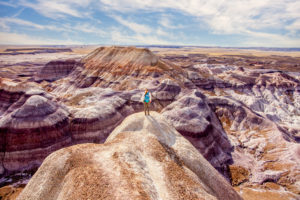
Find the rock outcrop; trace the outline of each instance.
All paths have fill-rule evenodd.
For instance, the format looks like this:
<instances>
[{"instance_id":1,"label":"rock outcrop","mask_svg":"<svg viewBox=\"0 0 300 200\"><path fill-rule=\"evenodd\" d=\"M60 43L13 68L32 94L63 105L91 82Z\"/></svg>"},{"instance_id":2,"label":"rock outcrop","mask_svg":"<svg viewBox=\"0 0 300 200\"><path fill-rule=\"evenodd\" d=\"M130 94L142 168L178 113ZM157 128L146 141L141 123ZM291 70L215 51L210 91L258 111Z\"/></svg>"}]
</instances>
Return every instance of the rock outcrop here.
<instances>
[{"instance_id":1,"label":"rock outcrop","mask_svg":"<svg viewBox=\"0 0 300 200\"><path fill-rule=\"evenodd\" d=\"M37 73L35 77L35 81L39 81L38 82L43 80L50 81L54 81L64 77L71 73L77 63L76 60L57 60L55 61L51 61L48 63Z\"/></svg>"},{"instance_id":2,"label":"rock outcrop","mask_svg":"<svg viewBox=\"0 0 300 200\"><path fill-rule=\"evenodd\" d=\"M277 197L280 199L295 199L300 194L299 177L300 172L298 156L300 130L299 129L299 93L300 95L299 72L285 71L274 69L253 69L236 65L203 63L205 64L190 64L184 68L188 71L188 78L191 82L186 82L189 87L195 85L206 97L206 101L221 123L224 130L230 143L233 148L231 152L232 162L229 166L229 171L232 183L244 198L249 199L267 197L271 199ZM180 112L180 108L178 112L169 112L174 124L182 125L182 121L177 119L173 115ZM190 120L183 120L189 129ZM176 104L176 101L169 106ZM192 110L197 110L195 106ZM190 119L187 115L185 119Z\"/></svg>"},{"instance_id":3,"label":"rock outcrop","mask_svg":"<svg viewBox=\"0 0 300 200\"><path fill-rule=\"evenodd\" d=\"M87 144L77 145L56 151L47 158L22 192L17 200L62 199L226 199L232 200L241 198L233 189L229 184L199 153L196 149L173 128L167 124L164 118L157 113L153 112L151 116L144 116L144 113L140 113L129 116L112 133L104 144Z\"/></svg>"},{"instance_id":4,"label":"rock outcrop","mask_svg":"<svg viewBox=\"0 0 300 200\"><path fill-rule=\"evenodd\" d=\"M140 48L130 47L102 47L95 50L91 53L81 60L81 67L76 68L72 75L75 85L82 88L93 86L108 87L119 90L129 90L138 88L143 79L164 79L169 78L177 80L181 80L184 79L184 72L181 68L170 63L167 63L161 60L149 50Z\"/></svg>"},{"instance_id":5,"label":"rock outcrop","mask_svg":"<svg viewBox=\"0 0 300 200\"><path fill-rule=\"evenodd\" d=\"M181 95L178 99L163 109L162 112L163 115L176 129L180 133L193 144L210 163L223 174L227 176L228 169L227 167L232 161L231 154L232 148L226 133L224 131L218 119L207 103L206 97L199 91L195 90Z\"/></svg>"},{"instance_id":6,"label":"rock outcrop","mask_svg":"<svg viewBox=\"0 0 300 200\"><path fill-rule=\"evenodd\" d=\"M299 153L300 145L294 139L293 135L289 134L284 131L274 122L254 112L239 102L228 98L220 97L211 97L209 101L211 106L215 109L215 112L227 133L234 150L232 153L233 164L230 168L232 182L236 184L241 192L244 191L250 194L254 192L250 188L256 185L256 191L260 191L262 195L266 187L271 184L274 185L269 189L271 194L275 196L279 194L278 190L282 190L280 193L283 199L290 198L294 199L298 195L300 190L299 185L299 170L300 172L299 163Z\"/></svg>"},{"instance_id":7,"label":"rock outcrop","mask_svg":"<svg viewBox=\"0 0 300 200\"><path fill-rule=\"evenodd\" d=\"M33 85L19 84L12 84L8 81L2 80L2 90L0 90L1 101L3 102L2 115L0 119L1 153L0 173L18 171L21 169L28 169L39 166L45 157L55 150L70 144L70 139L71 139L66 130L69 123L68 118L69 112L62 106L56 102L53 101L51 96L46 94L43 90Z\"/></svg>"},{"instance_id":8,"label":"rock outcrop","mask_svg":"<svg viewBox=\"0 0 300 200\"><path fill-rule=\"evenodd\" d=\"M64 93L60 91L53 91L58 95L66 94L67 98L62 99L55 97L55 93L49 94L35 84L15 83L6 79L2 81L1 90L0 94L2 103L1 113L3 116L0 120L1 140L1 151L0 158L1 174L8 174L27 169L35 168L40 165L44 158L52 152L60 148L75 144L88 142L103 143L114 128L119 125L126 116L143 110L143 105L141 98L143 91L139 90L131 91L116 91L109 88L106 89L94 87L74 90L74 88L70 88ZM152 86L153 95L155 96L151 109L160 110L172 102L181 89L176 83L170 80L164 80L162 83L156 82Z\"/></svg>"}]
</instances>

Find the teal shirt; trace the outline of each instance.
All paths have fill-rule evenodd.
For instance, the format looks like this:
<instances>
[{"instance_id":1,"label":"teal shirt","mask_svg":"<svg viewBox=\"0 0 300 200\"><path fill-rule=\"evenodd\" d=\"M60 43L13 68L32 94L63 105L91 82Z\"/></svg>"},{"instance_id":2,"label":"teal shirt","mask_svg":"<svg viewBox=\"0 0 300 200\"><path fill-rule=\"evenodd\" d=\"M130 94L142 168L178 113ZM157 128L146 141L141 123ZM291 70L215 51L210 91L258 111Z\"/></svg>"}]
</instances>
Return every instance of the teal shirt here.
<instances>
[{"instance_id":1,"label":"teal shirt","mask_svg":"<svg viewBox=\"0 0 300 200\"><path fill-rule=\"evenodd\" d=\"M148 91L145 95L144 100L144 102L149 103L150 101L150 96Z\"/></svg>"}]
</instances>

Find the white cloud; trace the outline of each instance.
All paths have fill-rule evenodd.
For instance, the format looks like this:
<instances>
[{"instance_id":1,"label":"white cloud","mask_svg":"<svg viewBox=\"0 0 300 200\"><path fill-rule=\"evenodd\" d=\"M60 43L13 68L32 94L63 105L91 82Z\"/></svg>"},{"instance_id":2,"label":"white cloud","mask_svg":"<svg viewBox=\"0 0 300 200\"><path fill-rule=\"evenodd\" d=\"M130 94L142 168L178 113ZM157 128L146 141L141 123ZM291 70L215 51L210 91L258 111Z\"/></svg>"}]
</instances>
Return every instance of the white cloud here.
<instances>
[{"instance_id":1,"label":"white cloud","mask_svg":"<svg viewBox=\"0 0 300 200\"><path fill-rule=\"evenodd\" d=\"M25 34L11 33L4 32L0 32L0 44L11 45L55 45L62 44L66 45L77 44L82 44L81 42L69 40L54 40L46 38L40 38L29 36Z\"/></svg>"},{"instance_id":2,"label":"white cloud","mask_svg":"<svg viewBox=\"0 0 300 200\"><path fill-rule=\"evenodd\" d=\"M88 23L79 23L72 27L74 30L81 31L87 33L92 33L103 34L104 32L104 31L95 27Z\"/></svg>"},{"instance_id":3,"label":"white cloud","mask_svg":"<svg viewBox=\"0 0 300 200\"><path fill-rule=\"evenodd\" d=\"M297 31L300 31L300 19L296 21L295 21L291 24L287 26L287 28L291 33L292 35L296 34Z\"/></svg>"},{"instance_id":4,"label":"white cloud","mask_svg":"<svg viewBox=\"0 0 300 200\"><path fill-rule=\"evenodd\" d=\"M112 17L121 24L125 26L133 31L137 33L140 33L147 34L152 32L152 28L149 27L149 26L142 24L134 23L136 22L126 20L119 16L113 15Z\"/></svg>"},{"instance_id":5,"label":"white cloud","mask_svg":"<svg viewBox=\"0 0 300 200\"><path fill-rule=\"evenodd\" d=\"M157 36L152 34L150 35L137 34L129 35L117 29L115 29L110 32L112 44L116 45L120 44L133 45L139 44L140 45L155 45L153 44L161 45L165 45L176 44L176 43L165 40L162 39Z\"/></svg>"},{"instance_id":6,"label":"white cloud","mask_svg":"<svg viewBox=\"0 0 300 200\"><path fill-rule=\"evenodd\" d=\"M78 32L91 33L99 35L106 35L106 32L92 24L86 22L80 23L76 23L72 25L70 24L55 24L43 25L34 23L30 21L25 20L18 18L10 18L6 17L4 18L0 18L0 26L2 31L6 30L5 31L9 32L10 28L10 26L12 26L16 24L20 26L23 26L30 27L37 30L48 30L62 32L74 32L74 31Z\"/></svg>"},{"instance_id":7,"label":"white cloud","mask_svg":"<svg viewBox=\"0 0 300 200\"><path fill-rule=\"evenodd\" d=\"M77 0L73 1L67 0L60 0L62 1L56 0L50 0L52 1L46 0L38 0L33 3L28 1L29 0L21 0L20 3L22 6L29 7L35 10L40 13L40 14L50 18L55 18L53 19L61 18L67 16L78 17L80 18L89 16L87 12L81 12L79 8L82 7L87 7L88 4L89 6L90 1L81 1Z\"/></svg>"},{"instance_id":8,"label":"white cloud","mask_svg":"<svg viewBox=\"0 0 300 200\"><path fill-rule=\"evenodd\" d=\"M4 21L0 20L0 29L3 31L9 31L10 29L10 28Z\"/></svg>"},{"instance_id":9,"label":"white cloud","mask_svg":"<svg viewBox=\"0 0 300 200\"><path fill-rule=\"evenodd\" d=\"M45 29L45 26L37 24L34 23L29 21L17 18L10 18L6 17L4 18L0 18L0 24L6 24L4 25L8 26L8 24L15 24L23 26L27 26L32 27L36 29Z\"/></svg>"},{"instance_id":10,"label":"white cloud","mask_svg":"<svg viewBox=\"0 0 300 200\"><path fill-rule=\"evenodd\" d=\"M69 31L74 31L78 32L91 33L104 36L105 34L106 36L106 32L102 29L99 28L94 25L91 24L87 22L84 22L80 23L76 23L75 25L65 24L63 26L66 31L68 30Z\"/></svg>"},{"instance_id":11,"label":"white cloud","mask_svg":"<svg viewBox=\"0 0 300 200\"><path fill-rule=\"evenodd\" d=\"M242 43L243 46L248 46L271 47L299 47L300 43L300 38L298 37L290 37L282 35L269 33L255 32L248 31L248 35Z\"/></svg>"},{"instance_id":12,"label":"white cloud","mask_svg":"<svg viewBox=\"0 0 300 200\"><path fill-rule=\"evenodd\" d=\"M0 1L0 5L2 5L12 7L17 7L17 5L9 1L10 2L4 2Z\"/></svg>"},{"instance_id":13,"label":"white cloud","mask_svg":"<svg viewBox=\"0 0 300 200\"><path fill-rule=\"evenodd\" d=\"M166 36L167 37L171 35L171 34L167 32L160 28L159 27L156 31L156 34L162 36Z\"/></svg>"},{"instance_id":14,"label":"white cloud","mask_svg":"<svg viewBox=\"0 0 300 200\"><path fill-rule=\"evenodd\" d=\"M151 27L147 25L143 24L140 24L133 21L126 20L119 16L115 15L111 15L111 17L115 19L118 22L128 28L134 32L134 34L128 34L128 32L124 31L123 32L118 29L114 29L111 33L110 32L113 43L120 44L161 44L165 45L173 43L173 44L178 42L175 41L171 42L170 39L174 39L173 35L167 32L161 27ZM162 39L163 38L167 38L168 40Z\"/></svg>"},{"instance_id":15,"label":"white cloud","mask_svg":"<svg viewBox=\"0 0 300 200\"><path fill-rule=\"evenodd\" d=\"M176 29L183 28L184 26L180 24L174 25L171 20L172 16L166 15L167 14L163 15L159 21L159 24L165 28L172 29Z\"/></svg>"},{"instance_id":16,"label":"white cloud","mask_svg":"<svg viewBox=\"0 0 300 200\"><path fill-rule=\"evenodd\" d=\"M257 38L262 32L267 34L271 31L275 35L281 35L281 37L294 41L294 39L282 34L283 30L291 32L289 34L295 34L295 30L298 30L298 20L300 20L300 1L292 0L247 0L249 1L241 0L176 0L150 0L146 1L142 0L99 0L106 10L115 11L126 13L130 13L146 11L166 11L170 9L178 11L195 18L199 20L199 24L205 23L210 31L215 34L235 34L249 36L249 32L257 32ZM165 27L171 27L169 19L161 19L160 24ZM267 44L272 43L271 38L261 37L261 39L268 40ZM300 43L295 44L300 46Z\"/></svg>"},{"instance_id":17,"label":"white cloud","mask_svg":"<svg viewBox=\"0 0 300 200\"><path fill-rule=\"evenodd\" d=\"M200 25L197 27L191 27L195 33L209 32L217 37L224 35L237 35L245 38L243 45L248 45L259 44L259 46L268 46L272 45L285 46L289 45L294 46L300 46L300 41L296 38L300 38L300 1L294 0L211 0L119 0L18 0L17 3L11 3L14 1L0 2L0 5L13 6L23 6L22 9L31 8L44 16L54 19L48 24L39 24L23 19L17 18L18 14L13 17L6 17L0 18L0 27L1 31L6 33L14 31L15 25L22 28L26 31L28 27L38 31L45 31L49 30L69 35L73 34L79 37L86 33L86 35L92 34L101 37L109 37L109 33L112 26L115 26L114 22L107 27L107 22L103 21L105 29L101 28L101 21L94 19L91 13L100 8L103 13L99 16L106 15L112 17L120 24L135 32L131 34L127 31L122 32L118 31L113 32L113 37L117 41L145 43L150 44L151 42L164 44L172 41L177 43L180 30L187 36L189 31L184 23L190 17L194 25L196 21ZM146 19L135 20L134 16L150 17ZM192 38L186 38L185 40L193 44ZM23 16L24 12L20 9L19 13ZM182 15L184 22L179 19ZM236 43L235 37L232 42ZM196 33L194 38L198 39ZM181 15L176 16L176 12ZM154 17L150 16L153 12Z\"/></svg>"}]
</instances>

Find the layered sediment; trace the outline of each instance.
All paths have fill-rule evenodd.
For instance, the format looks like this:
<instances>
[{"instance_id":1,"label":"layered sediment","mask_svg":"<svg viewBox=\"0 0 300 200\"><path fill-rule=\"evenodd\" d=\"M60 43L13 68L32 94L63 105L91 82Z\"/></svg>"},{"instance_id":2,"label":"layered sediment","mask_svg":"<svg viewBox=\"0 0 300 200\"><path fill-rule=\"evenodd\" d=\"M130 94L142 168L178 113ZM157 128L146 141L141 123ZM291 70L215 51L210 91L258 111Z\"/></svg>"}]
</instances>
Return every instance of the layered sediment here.
<instances>
[{"instance_id":1,"label":"layered sediment","mask_svg":"<svg viewBox=\"0 0 300 200\"><path fill-rule=\"evenodd\" d=\"M47 95L41 90L32 88L33 86L24 85L20 88L19 85L9 85L9 81L4 81L1 83L7 86L1 89L2 100L4 104L2 116L0 120L1 144L2 160L1 158L2 173L7 172L19 171L21 169L29 169L34 167L38 167L46 156L53 151L70 144L70 136L67 132L69 122L68 119L69 112L63 107L51 99L51 96Z\"/></svg>"},{"instance_id":2,"label":"layered sediment","mask_svg":"<svg viewBox=\"0 0 300 200\"><path fill-rule=\"evenodd\" d=\"M119 90L129 90L138 88L140 83L145 79L153 79L172 78L183 79L182 74L185 72L179 67L165 62L161 60L148 49L144 49L132 47L100 47L81 60L81 67L78 67L74 73L72 73L73 78L77 80L75 85L82 88L93 86L108 87Z\"/></svg>"},{"instance_id":3,"label":"layered sediment","mask_svg":"<svg viewBox=\"0 0 300 200\"><path fill-rule=\"evenodd\" d=\"M206 98L200 91L194 90L186 93L179 97L178 100L169 105L162 110L162 113L166 118L176 129L179 132L194 145L209 162L224 175L227 176L228 168L227 169L228 164L232 163L231 153L233 150L229 140L218 119L214 113L209 106Z\"/></svg>"},{"instance_id":4,"label":"layered sediment","mask_svg":"<svg viewBox=\"0 0 300 200\"><path fill-rule=\"evenodd\" d=\"M66 76L70 73L72 72L72 71L75 67L77 63L76 60L58 60L54 61L51 61L44 66L36 75L34 80L39 82L44 80L49 81L54 81L62 78Z\"/></svg>"},{"instance_id":5,"label":"layered sediment","mask_svg":"<svg viewBox=\"0 0 300 200\"><path fill-rule=\"evenodd\" d=\"M254 69L246 65L240 65L236 62L213 64L212 60L202 61L202 55L184 56L176 59L188 59L184 65L177 62L170 63L167 56L162 59L147 49L128 47L101 47L74 64L63 61L53 61L42 67L45 71L39 75L44 77L39 81L29 79L25 82L20 79L0 79L0 111L1 133L0 172L1 176L38 166L47 155L56 150L73 144L86 143L103 143L111 133L127 116L143 110L142 96L146 87L152 95L151 111L157 111L182 135L218 170L231 182L244 198L248 200L251 196L289 199L295 199L299 194L300 189L299 184L299 146L300 80L298 72L286 71L275 69Z\"/></svg>"},{"instance_id":6,"label":"layered sediment","mask_svg":"<svg viewBox=\"0 0 300 200\"><path fill-rule=\"evenodd\" d=\"M126 118L112 133L104 144L88 144L76 145L68 148L62 149L52 154L47 158L17 199L21 200L24 199L28 200L33 199L37 200L58 199L142 199L187 199L191 198L196 199L241 199L225 179L203 158L199 152L158 114L153 112L151 116L144 116L144 113L137 113ZM52 191L50 196L48 191Z\"/></svg>"}]
</instances>

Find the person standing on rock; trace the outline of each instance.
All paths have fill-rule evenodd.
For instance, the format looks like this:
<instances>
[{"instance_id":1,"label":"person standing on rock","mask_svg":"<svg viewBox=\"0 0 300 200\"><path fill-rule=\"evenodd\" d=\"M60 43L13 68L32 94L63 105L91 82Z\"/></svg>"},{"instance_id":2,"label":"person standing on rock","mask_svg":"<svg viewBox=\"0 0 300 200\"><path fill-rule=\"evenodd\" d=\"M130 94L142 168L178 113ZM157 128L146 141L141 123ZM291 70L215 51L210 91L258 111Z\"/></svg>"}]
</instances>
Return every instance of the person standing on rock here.
<instances>
[{"instance_id":1,"label":"person standing on rock","mask_svg":"<svg viewBox=\"0 0 300 200\"><path fill-rule=\"evenodd\" d=\"M145 115L147 115L147 111L148 111L148 115L150 115L149 108L151 101L151 95L149 91L147 90L149 89L146 89L144 94L142 98L143 100L144 105L144 109Z\"/></svg>"}]
</instances>

